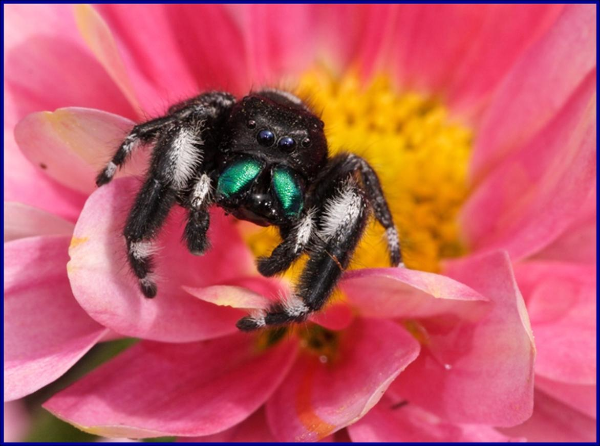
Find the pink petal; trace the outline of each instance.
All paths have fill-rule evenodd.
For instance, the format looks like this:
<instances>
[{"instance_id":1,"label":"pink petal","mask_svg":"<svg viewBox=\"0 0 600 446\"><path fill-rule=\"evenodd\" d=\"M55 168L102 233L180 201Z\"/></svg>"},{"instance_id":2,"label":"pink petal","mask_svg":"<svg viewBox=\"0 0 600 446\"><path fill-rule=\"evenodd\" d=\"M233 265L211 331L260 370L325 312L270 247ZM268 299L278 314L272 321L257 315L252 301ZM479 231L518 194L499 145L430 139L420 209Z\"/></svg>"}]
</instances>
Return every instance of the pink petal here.
<instances>
[{"instance_id":1,"label":"pink petal","mask_svg":"<svg viewBox=\"0 0 600 446\"><path fill-rule=\"evenodd\" d=\"M487 298L461 283L442 275L403 268L378 268L351 271L345 274L341 287L348 297L351 304L359 309L362 315L369 317L386 318L421 318L444 314L456 314L476 320L487 308Z\"/></svg>"},{"instance_id":2,"label":"pink petal","mask_svg":"<svg viewBox=\"0 0 600 446\"><path fill-rule=\"evenodd\" d=\"M295 358L295 343L285 342L266 351L257 351L255 337L240 333L234 335L202 342L182 344L167 344L145 341L139 343L49 400L43 406L60 418L88 432L109 437L145 438L168 435L187 436L211 435L232 427L245 419L262 405L280 384L288 372Z\"/></svg>"},{"instance_id":3,"label":"pink petal","mask_svg":"<svg viewBox=\"0 0 600 446\"><path fill-rule=\"evenodd\" d=\"M155 254L158 295L153 299L144 298L126 260L126 247L122 233L124 222L140 184L135 179L120 179L100 188L89 198L77 224L69 252L71 259L68 266L69 276L75 297L93 319L123 335L169 342L186 342L220 336L237 331L235 323L242 314L239 310L215 306L195 298L183 290L181 286L203 287L225 283L237 277L256 274L252 256L229 220L218 210L212 213L209 235L213 247L206 255L198 257L190 254L181 242L184 215L181 208L174 209L156 243L160 250Z\"/></svg>"},{"instance_id":4,"label":"pink petal","mask_svg":"<svg viewBox=\"0 0 600 446\"><path fill-rule=\"evenodd\" d=\"M62 185L45 174L39 166L34 166L25 157L16 144L12 130L5 128L4 141L4 200L18 202L44 210L73 222L76 220L85 201L85 196Z\"/></svg>"},{"instance_id":5,"label":"pink petal","mask_svg":"<svg viewBox=\"0 0 600 446\"><path fill-rule=\"evenodd\" d=\"M60 377L88 351L107 331L87 316L73 297L66 274L67 252L70 237L62 236L48 237L30 237L5 244L4 320L5 354L5 401L17 399L34 392Z\"/></svg>"},{"instance_id":6,"label":"pink petal","mask_svg":"<svg viewBox=\"0 0 600 446\"><path fill-rule=\"evenodd\" d=\"M12 402L4 403L3 412L4 410L3 438L4 442L20 442L25 441L27 432L30 422L28 414L23 401L14 401Z\"/></svg>"},{"instance_id":7,"label":"pink petal","mask_svg":"<svg viewBox=\"0 0 600 446\"><path fill-rule=\"evenodd\" d=\"M328 329L337 331L347 329L354 319L354 315L350 306L346 302L340 301L335 301L330 303L329 303L321 310L310 317L309 320Z\"/></svg>"},{"instance_id":8,"label":"pink petal","mask_svg":"<svg viewBox=\"0 0 600 446\"><path fill-rule=\"evenodd\" d=\"M596 419L597 415L597 393L596 384L586 385L569 384L556 381L536 375L535 382L536 389L540 390L557 400L571 407L592 418Z\"/></svg>"},{"instance_id":9,"label":"pink petal","mask_svg":"<svg viewBox=\"0 0 600 446\"><path fill-rule=\"evenodd\" d=\"M567 5L564 9L560 17L544 37L530 47L503 82L493 102L483 118L472 162L471 171L473 178L477 181L482 179L512 153L518 150L547 125L561 109L591 70L596 67L596 8L592 5ZM515 9L524 6L518 4Z\"/></svg>"},{"instance_id":10,"label":"pink petal","mask_svg":"<svg viewBox=\"0 0 600 446\"><path fill-rule=\"evenodd\" d=\"M574 410L539 391L535 391L535 409L531 418L519 426L501 430L507 435L524 437L531 442L596 442L596 421Z\"/></svg>"},{"instance_id":11,"label":"pink petal","mask_svg":"<svg viewBox=\"0 0 600 446\"><path fill-rule=\"evenodd\" d=\"M182 442L221 443L253 442L266 443L277 442L268 428L265 412L262 408L252 414L249 418L227 430L216 434L202 437L182 437L177 441Z\"/></svg>"},{"instance_id":12,"label":"pink petal","mask_svg":"<svg viewBox=\"0 0 600 446\"><path fill-rule=\"evenodd\" d=\"M17 239L41 235L63 235L70 236L73 232L74 225L71 223L57 216L42 210L19 203L11 202L4 202L4 242L12 241Z\"/></svg>"},{"instance_id":13,"label":"pink petal","mask_svg":"<svg viewBox=\"0 0 600 446\"><path fill-rule=\"evenodd\" d=\"M306 5L295 5L289 4L281 5L271 4L265 5L253 4L251 5L231 5L229 9L238 22L244 34L247 53L249 79L254 84L260 86L271 86L276 85L286 76L297 74L306 69L314 62L315 56L316 28L312 14L312 8Z\"/></svg>"},{"instance_id":14,"label":"pink petal","mask_svg":"<svg viewBox=\"0 0 600 446\"><path fill-rule=\"evenodd\" d=\"M456 110L479 108L495 89L526 48L539 38L555 20L562 6L554 5L409 5L390 6L385 5L373 10L363 39L364 43L358 52L360 65L366 65L369 72L390 71L397 77L398 84L404 89L415 89L445 95Z\"/></svg>"},{"instance_id":15,"label":"pink petal","mask_svg":"<svg viewBox=\"0 0 600 446\"><path fill-rule=\"evenodd\" d=\"M118 50L115 41L109 28L99 14L95 11L91 5L74 5L74 15L77 26L83 38L98 60L131 104L136 111L140 109L132 84Z\"/></svg>"},{"instance_id":16,"label":"pink petal","mask_svg":"<svg viewBox=\"0 0 600 446\"><path fill-rule=\"evenodd\" d=\"M280 301L280 296L290 292L289 287L282 282L278 283L274 280L261 277L246 277L239 279L234 279L229 283L242 285L219 285L200 288L182 287L185 291L202 300L216 305L242 309L246 311L261 309L265 309L274 303ZM331 330L341 330L349 326L353 318L352 312L348 305L343 302L332 302L319 312L312 315L309 320Z\"/></svg>"},{"instance_id":17,"label":"pink petal","mask_svg":"<svg viewBox=\"0 0 600 446\"><path fill-rule=\"evenodd\" d=\"M420 334L424 339L424 347L421 354L392 386L393 390L415 404L449 422L501 426L509 426L524 422L531 414L533 403L533 365L535 357L535 349L524 303L515 283L508 257L503 253L494 253L475 258L453 261L447 265L446 270L449 276L466 284L489 299L491 304L491 310L486 316L475 322L457 320L451 326L445 317L419 320Z\"/></svg>"},{"instance_id":18,"label":"pink petal","mask_svg":"<svg viewBox=\"0 0 600 446\"><path fill-rule=\"evenodd\" d=\"M381 6L369 4L317 4L315 5L303 5L304 8L312 7L312 25L317 36L316 42L318 46L315 50L318 58L336 73L343 73L352 68L351 64L355 61L357 54L357 48L361 48L369 35L366 31L367 24L374 22L368 19L374 15L373 10Z\"/></svg>"},{"instance_id":19,"label":"pink petal","mask_svg":"<svg viewBox=\"0 0 600 446\"><path fill-rule=\"evenodd\" d=\"M8 68L5 74L5 124L11 128L21 119L30 113L43 110L52 110L67 106L76 106L96 108L113 112L128 117L135 116L131 106L115 84L85 45L77 29L71 5L8 5L5 9L5 63Z\"/></svg>"},{"instance_id":20,"label":"pink petal","mask_svg":"<svg viewBox=\"0 0 600 446\"><path fill-rule=\"evenodd\" d=\"M396 33L403 29L412 30L411 24L415 23L415 19L418 12L417 8L406 7L402 11L400 5L368 5L362 12L365 18L364 35L359 36L358 45L354 47L354 62L365 82L380 72L385 72L389 71L390 52L401 53L406 52L406 46L409 40L395 37ZM343 28L339 31L343 35ZM397 83L401 83L400 78Z\"/></svg>"},{"instance_id":21,"label":"pink petal","mask_svg":"<svg viewBox=\"0 0 600 446\"><path fill-rule=\"evenodd\" d=\"M462 209L461 223L464 234L473 251L479 252L503 249L508 251L512 260L516 261L541 249L561 234L576 217L594 183L596 174L595 75L595 70L578 89L558 115L526 146L505 160L473 193Z\"/></svg>"},{"instance_id":22,"label":"pink petal","mask_svg":"<svg viewBox=\"0 0 600 446\"><path fill-rule=\"evenodd\" d=\"M389 385L419 353L419 344L401 327L393 322L384 320L358 319L341 335L336 358L329 362L322 363L318 357L307 354L301 358L291 372L284 385L280 387L267 404L267 417L272 431L277 439L283 441L314 441L323 438L361 418L377 403Z\"/></svg>"},{"instance_id":23,"label":"pink petal","mask_svg":"<svg viewBox=\"0 0 600 446\"><path fill-rule=\"evenodd\" d=\"M573 384L596 384L596 267L553 262L524 262L515 267L515 275L526 302L536 341L537 355L535 368L536 374L557 381Z\"/></svg>"},{"instance_id":24,"label":"pink petal","mask_svg":"<svg viewBox=\"0 0 600 446\"><path fill-rule=\"evenodd\" d=\"M119 116L96 110L77 108L66 108L52 112L40 112L29 115L16 126L15 138L24 154L34 166L39 166L47 174L62 184L87 195L96 189L95 178L115 153L119 145L134 125L133 122ZM124 175L141 172L146 159L141 152L118 173Z\"/></svg>"},{"instance_id":25,"label":"pink petal","mask_svg":"<svg viewBox=\"0 0 600 446\"><path fill-rule=\"evenodd\" d=\"M597 236L596 183L595 181L592 190L576 218L555 241L541 251L535 254L534 258L541 260L552 260L566 262L570 262L591 264L595 265L597 256L596 248L597 246Z\"/></svg>"},{"instance_id":26,"label":"pink petal","mask_svg":"<svg viewBox=\"0 0 600 446\"><path fill-rule=\"evenodd\" d=\"M189 42L189 39L183 36L181 30L173 27L167 10L175 5L98 4L93 6L108 26L119 48L144 108L154 113L162 111L168 105L165 101L177 101L195 94L198 90L197 76L203 76L203 71L192 72L189 63L180 48L182 42ZM135 27L130 26L132 22L136 23Z\"/></svg>"},{"instance_id":27,"label":"pink petal","mask_svg":"<svg viewBox=\"0 0 600 446\"><path fill-rule=\"evenodd\" d=\"M395 400L386 396L364 417L356 423L347 428L353 442L509 442L511 438L501 434L492 427L480 425L456 424L451 424L420 408L410 403L399 407L402 400Z\"/></svg>"},{"instance_id":28,"label":"pink petal","mask_svg":"<svg viewBox=\"0 0 600 446\"><path fill-rule=\"evenodd\" d=\"M224 285L216 285L202 288L183 287L184 290L201 300L207 302L220 306L249 310L254 309L262 309L267 307L277 299L271 299L262 294L256 293L243 287Z\"/></svg>"},{"instance_id":29,"label":"pink petal","mask_svg":"<svg viewBox=\"0 0 600 446\"><path fill-rule=\"evenodd\" d=\"M106 5L95 6L110 27L124 55L125 62L138 90L138 95L145 109L153 113L164 111L167 106L203 91L213 89L231 91L235 94L246 94L254 81L248 77L248 67L244 34L224 5L189 5L185 4L151 5ZM139 89L145 82L149 84L145 90ZM137 23L134 28L130 23Z\"/></svg>"},{"instance_id":30,"label":"pink petal","mask_svg":"<svg viewBox=\"0 0 600 446\"><path fill-rule=\"evenodd\" d=\"M481 11L472 28L459 29L461 23L455 23L456 28L448 30L448 35L462 34L462 53L458 60L458 66L454 67L450 82L445 85L449 101L454 109L467 112L485 105L526 50L539 40L554 25L564 6L559 4L519 5L482 5L470 6L475 9L488 9L485 12ZM429 44L429 48L436 48L424 35L422 39ZM437 34L435 20L432 27L433 32ZM418 70L411 72L418 80ZM443 80L443 74L438 71L437 73ZM444 61L452 63L452 59L448 58ZM430 57L436 52L429 50ZM468 32L474 30L474 35Z\"/></svg>"}]
</instances>

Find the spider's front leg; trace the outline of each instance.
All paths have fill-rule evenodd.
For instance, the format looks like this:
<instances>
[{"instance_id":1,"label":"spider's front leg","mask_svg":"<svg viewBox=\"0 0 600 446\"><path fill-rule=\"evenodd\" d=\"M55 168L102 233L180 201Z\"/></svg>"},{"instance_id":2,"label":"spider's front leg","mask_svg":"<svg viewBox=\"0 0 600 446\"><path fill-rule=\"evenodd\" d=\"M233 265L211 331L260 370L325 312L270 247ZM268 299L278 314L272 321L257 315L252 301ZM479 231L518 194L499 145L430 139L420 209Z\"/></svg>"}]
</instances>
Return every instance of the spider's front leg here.
<instances>
[{"instance_id":1,"label":"spider's front leg","mask_svg":"<svg viewBox=\"0 0 600 446\"><path fill-rule=\"evenodd\" d=\"M315 199L314 203L322 203L322 207L317 211L316 224L311 235L311 247L308 261L301 275L294 294L284 301L273 306L265 312L242 318L237 325L240 330L249 331L266 326L284 324L303 321L312 313L321 309L329 298L341 276L347 267L366 226L369 214L369 207L364 191L352 175L342 171L337 171L345 175L324 178L320 193ZM282 245L290 246L293 237L285 240ZM286 263L292 256L291 253L286 259ZM275 260L269 262L274 265ZM282 262L280 266L287 264Z\"/></svg>"},{"instance_id":2,"label":"spider's front leg","mask_svg":"<svg viewBox=\"0 0 600 446\"><path fill-rule=\"evenodd\" d=\"M269 257L262 257L258 259L258 270L264 276L269 277L277 274L289 269L293 262L299 258L302 253L306 250L311 239L314 233L315 219L315 210L311 209L303 214L296 224L290 228L285 228L279 229L283 239L283 242L275 248Z\"/></svg>"},{"instance_id":3,"label":"spider's front leg","mask_svg":"<svg viewBox=\"0 0 600 446\"><path fill-rule=\"evenodd\" d=\"M156 140L145 181L137 196L127 219L124 231L127 247L128 260L132 271L138 279L142 293L149 299L157 294L157 286L152 276L154 241L172 206L191 189L189 203L184 203L189 209L189 221L185 231L189 249L196 253L204 251L207 245L205 238L208 221L208 191L202 194L203 163L217 148L204 142L204 137L220 131L220 126L235 102L235 98L231 94L220 92L209 92L172 107L166 116L135 126L107 166L97 178L98 186L103 185L111 180L116 170L127 158L136 145ZM205 183L210 189L210 182Z\"/></svg>"},{"instance_id":4,"label":"spider's front leg","mask_svg":"<svg viewBox=\"0 0 600 446\"><path fill-rule=\"evenodd\" d=\"M172 116L165 116L134 126L117 151L111 160L104 169L100 172L96 178L96 182L97 186L101 186L110 182L113 178L117 170L126 162L133 152L136 147L142 144L150 143L164 129L166 125L172 123L176 118Z\"/></svg>"},{"instance_id":5,"label":"spider's front leg","mask_svg":"<svg viewBox=\"0 0 600 446\"><path fill-rule=\"evenodd\" d=\"M151 164L145 181L135 200L126 222L124 233L127 245L128 260L132 270L138 279L143 294L149 298L154 297L157 292L157 287L152 277L153 263L154 240L158 234L171 208L175 204L178 195L185 186L202 160L202 150L197 146L198 138L188 124L176 123L165 129L159 138L153 151Z\"/></svg>"},{"instance_id":6,"label":"spider's front leg","mask_svg":"<svg viewBox=\"0 0 600 446\"><path fill-rule=\"evenodd\" d=\"M184 233L184 237L189 251L195 255L201 255L209 249L210 244L206 234L210 224L210 215L208 209L212 203L212 191L211 178L204 172L194 184L187 200L188 214L188 218Z\"/></svg>"}]
</instances>

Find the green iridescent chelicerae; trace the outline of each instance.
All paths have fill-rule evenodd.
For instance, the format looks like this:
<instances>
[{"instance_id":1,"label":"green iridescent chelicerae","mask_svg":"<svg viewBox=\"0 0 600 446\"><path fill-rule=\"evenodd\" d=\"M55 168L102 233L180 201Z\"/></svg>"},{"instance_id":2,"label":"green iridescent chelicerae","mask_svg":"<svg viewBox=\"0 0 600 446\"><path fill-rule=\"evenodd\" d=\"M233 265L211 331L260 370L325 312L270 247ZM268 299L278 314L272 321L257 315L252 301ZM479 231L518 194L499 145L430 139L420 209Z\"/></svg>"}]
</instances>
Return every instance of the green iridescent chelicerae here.
<instances>
[{"instance_id":1,"label":"green iridescent chelicerae","mask_svg":"<svg viewBox=\"0 0 600 446\"><path fill-rule=\"evenodd\" d=\"M275 193L283 208L286 215L291 217L299 215L303 206L303 198L298 184L289 170L281 168L276 168L273 173L272 183L274 188Z\"/></svg>"},{"instance_id":2,"label":"green iridescent chelicerae","mask_svg":"<svg viewBox=\"0 0 600 446\"><path fill-rule=\"evenodd\" d=\"M251 159L245 159L229 166L222 174L219 178L217 189L218 193L226 197L230 197L238 193L242 190L256 178L262 169L262 165L258 161Z\"/></svg>"}]
</instances>

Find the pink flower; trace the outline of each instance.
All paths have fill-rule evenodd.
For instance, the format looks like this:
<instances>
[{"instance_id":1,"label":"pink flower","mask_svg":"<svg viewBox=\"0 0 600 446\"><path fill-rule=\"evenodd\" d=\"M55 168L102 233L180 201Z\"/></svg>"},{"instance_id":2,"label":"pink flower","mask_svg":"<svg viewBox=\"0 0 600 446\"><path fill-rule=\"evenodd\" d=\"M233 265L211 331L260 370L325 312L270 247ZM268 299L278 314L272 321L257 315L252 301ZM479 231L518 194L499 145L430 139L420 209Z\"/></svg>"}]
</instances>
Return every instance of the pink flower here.
<instances>
[{"instance_id":1,"label":"pink flower","mask_svg":"<svg viewBox=\"0 0 600 446\"><path fill-rule=\"evenodd\" d=\"M13 442L24 441L29 422L29 418L24 407L22 402L18 401L14 401L12 402L4 403L4 442Z\"/></svg>"},{"instance_id":2,"label":"pink flower","mask_svg":"<svg viewBox=\"0 0 600 446\"><path fill-rule=\"evenodd\" d=\"M591 6L276 6L102 5L71 8L9 5L7 11L5 258L5 401L21 398L58 378L98 342L120 336L139 337L142 341L50 399L44 406L55 415L83 429L106 436L136 438L169 435L217 440L336 440L347 434L354 441L502 441L520 436L531 440L590 440L595 438L595 76L595 9ZM243 96L252 86L300 78L320 60L334 73L358 72L364 86L383 71L400 89L438 96L452 114L477 132L469 167L472 186L467 202L460 202L459 229L468 247L461 258L444 260L437 273L412 269L372 268L348 272L340 286L348 300L337 300L310 324L279 339L274 332L251 335L236 332L235 321L249 309L266 306L270 297L289 290L289 283L257 276L246 230L215 209L209 234L214 248L204 257L192 257L180 243L180 215L174 211L161 235L157 269L163 293L155 300L144 300L126 268L121 229L139 182L127 177L142 171L144 152L119 174L124 177L96 191L93 178L134 122L163 112L167 105L208 88L222 88ZM555 425L569 416L570 430Z\"/></svg>"}]
</instances>

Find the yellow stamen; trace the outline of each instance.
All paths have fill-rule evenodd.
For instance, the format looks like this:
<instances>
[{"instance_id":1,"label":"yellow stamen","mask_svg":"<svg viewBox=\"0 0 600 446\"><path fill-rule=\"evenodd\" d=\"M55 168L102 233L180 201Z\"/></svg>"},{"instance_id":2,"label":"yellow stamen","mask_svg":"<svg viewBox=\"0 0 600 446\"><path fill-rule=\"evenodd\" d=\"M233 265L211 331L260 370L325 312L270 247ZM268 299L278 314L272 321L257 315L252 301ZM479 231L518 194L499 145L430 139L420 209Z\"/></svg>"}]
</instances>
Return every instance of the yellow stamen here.
<instances>
[{"instance_id":1,"label":"yellow stamen","mask_svg":"<svg viewBox=\"0 0 600 446\"><path fill-rule=\"evenodd\" d=\"M364 156L377 172L400 234L403 257L407 268L438 272L441 259L460 256L464 251L457 229L456 216L467 195L467 167L471 149L472 133L470 129L450 119L444 106L436 100L411 92L396 92L389 78L383 75L377 77L367 86L362 85L357 75L348 74L338 80L321 68L307 73L300 80L297 92L300 97L307 99L315 111L322 113L331 154L344 150ZM382 267L389 266L383 228L371 221L353 259L351 268ZM280 240L274 228L255 230L249 229L245 231L246 240L257 255L267 255ZM298 265L287 277L293 280L302 265Z\"/></svg>"}]
</instances>

